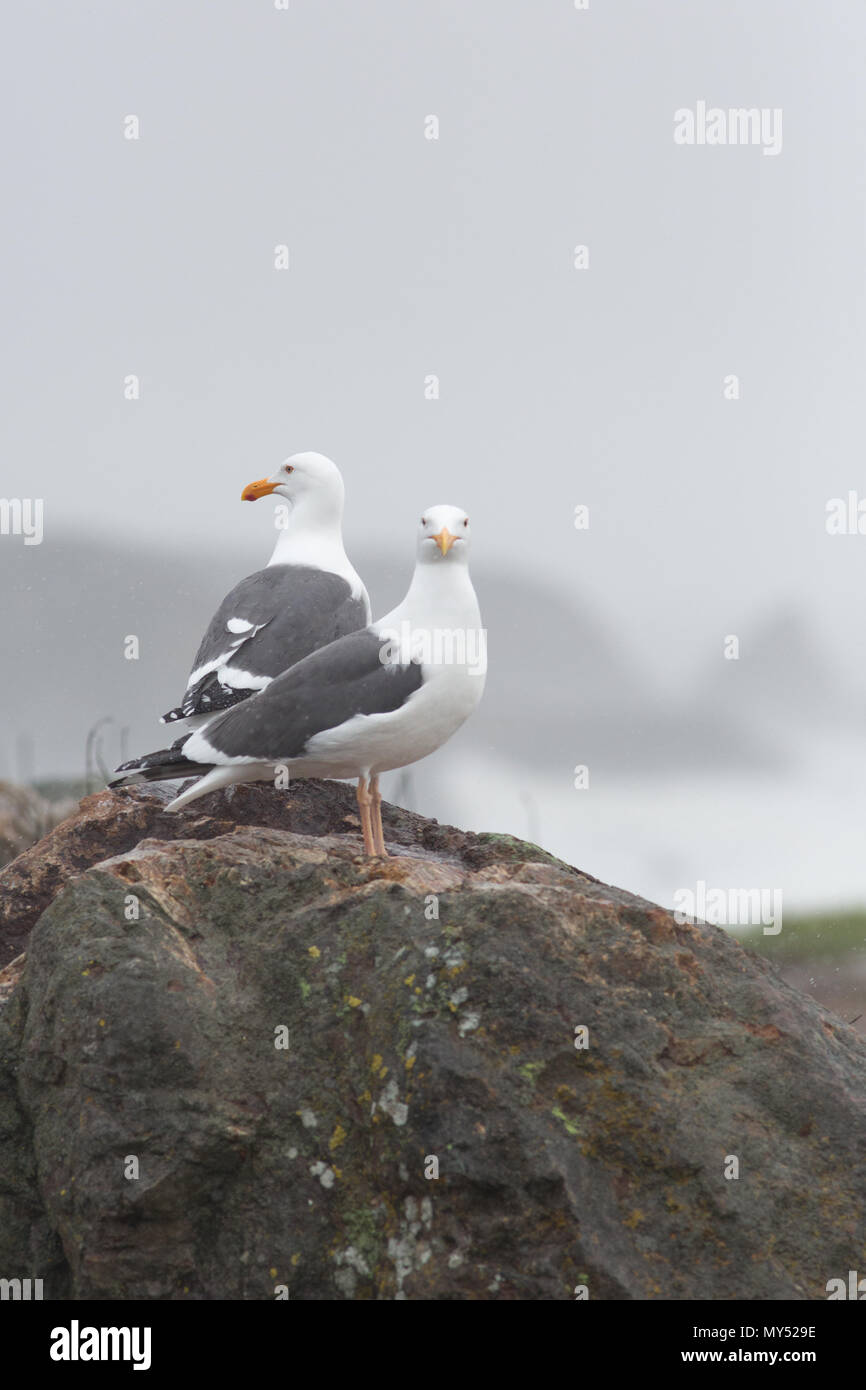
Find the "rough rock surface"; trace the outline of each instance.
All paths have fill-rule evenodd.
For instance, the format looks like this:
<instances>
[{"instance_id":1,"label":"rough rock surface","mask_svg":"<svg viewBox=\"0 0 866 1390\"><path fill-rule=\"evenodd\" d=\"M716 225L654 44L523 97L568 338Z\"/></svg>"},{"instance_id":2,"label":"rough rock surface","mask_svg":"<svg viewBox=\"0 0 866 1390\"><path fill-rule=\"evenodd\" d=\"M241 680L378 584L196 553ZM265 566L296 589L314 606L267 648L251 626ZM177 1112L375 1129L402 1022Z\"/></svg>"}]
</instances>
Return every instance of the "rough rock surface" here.
<instances>
[{"instance_id":1,"label":"rough rock surface","mask_svg":"<svg viewBox=\"0 0 866 1390\"><path fill-rule=\"evenodd\" d=\"M272 1299L285 1289L292 1299L572 1299L579 1284L598 1299L823 1299L827 1280L866 1267L864 1044L844 1022L784 983L773 968L715 927L677 925L668 913L506 837L470 835L385 807L389 861L363 861L351 787L309 782L282 794L266 787L236 789L169 815L156 788L100 794L0 874L0 940L12 961L0 975L0 1273L44 1278L49 1298ZM739 1178L724 1177L730 1155L739 1159ZM575 1028L588 1028L588 1047L575 1047Z\"/></svg>"}]
</instances>

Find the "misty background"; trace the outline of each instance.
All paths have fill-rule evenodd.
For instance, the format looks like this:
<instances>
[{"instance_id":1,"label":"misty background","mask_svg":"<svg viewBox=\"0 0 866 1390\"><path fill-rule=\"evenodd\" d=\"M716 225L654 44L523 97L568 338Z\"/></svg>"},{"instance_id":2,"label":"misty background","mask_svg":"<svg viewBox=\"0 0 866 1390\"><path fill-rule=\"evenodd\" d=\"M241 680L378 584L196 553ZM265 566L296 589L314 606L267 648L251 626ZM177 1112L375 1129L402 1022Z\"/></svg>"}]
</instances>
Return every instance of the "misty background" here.
<instances>
[{"instance_id":1,"label":"misty background","mask_svg":"<svg viewBox=\"0 0 866 1390\"><path fill-rule=\"evenodd\" d=\"M860 3L609 3L369 0L203 3L117 6L105 1L7 14L3 47L4 165L2 496L44 498L43 544L0 535L1 777L24 782L83 777L87 734L95 724L105 766L170 742L157 717L179 700L203 628L226 590L267 561L274 539L271 503L241 504L241 488L296 450L319 449L339 463L346 485L345 543L380 615L402 596L411 574L416 521L427 505L454 501L473 517L473 572L489 637L490 674L482 707L445 750L386 781L386 795L444 821L528 837L591 874L668 905L679 887L782 888L786 913L837 911L866 905L864 536L827 534L826 503L863 486L865 10ZM673 112L697 103L783 109L783 148L675 146ZM140 660L124 660L124 638L139 637ZM274 269L274 247L288 245L290 269ZM140 400L124 399L127 375L140 377ZM575 506L589 507L589 530L574 529ZM139 117L140 139L124 139L126 116ZM589 268L574 269L575 245L589 247ZM575 766L589 767L589 789L574 789ZM740 399L724 398L727 375L739 376ZM739 660L724 659L727 636L739 637Z\"/></svg>"}]
</instances>

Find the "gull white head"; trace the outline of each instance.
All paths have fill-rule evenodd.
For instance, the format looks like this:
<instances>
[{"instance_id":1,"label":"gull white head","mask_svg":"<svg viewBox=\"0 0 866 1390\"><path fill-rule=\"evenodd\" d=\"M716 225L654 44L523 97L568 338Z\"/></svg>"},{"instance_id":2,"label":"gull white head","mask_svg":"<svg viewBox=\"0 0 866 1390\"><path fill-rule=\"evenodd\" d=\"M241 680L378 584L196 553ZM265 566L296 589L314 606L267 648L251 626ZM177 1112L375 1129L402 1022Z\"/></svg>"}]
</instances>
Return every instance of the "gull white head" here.
<instances>
[{"instance_id":1,"label":"gull white head","mask_svg":"<svg viewBox=\"0 0 866 1390\"><path fill-rule=\"evenodd\" d=\"M445 504L432 506L421 515L417 531L417 557L409 588L403 602L374 625L383 642L379 659L385 664L405 665L414 659L425 667L425 680L436 678L460 683L467 674L483 676L486 670L486 637L469 571L470 524L468 515L462 508ZM483 687L483 682L472 681L472 690L454 696L461 709L465 698L466 713L473 708Z\"/></svg>"},{"instance_id":2,"label":"gull white head","mask_svg":"<svg viewBox=\"0 0 866 1390\"><path fill-rule=\"evenodd\" d=\"M287 564L312 567L337 574L348 582L354 596L362 598L369 612L369 600L362 582L346 556L342 538L342 522L345 491L340 471L330 459L316 452L296 453L283 461L271 476L251 483L242 491L242 500L253 501L272 495L279 503L274 516L277 538L268 566Z\"/></svg>"},{"instance_id":3,"label":"gull white head","mask_svg":"<svg viewBox=\"0 0 866 1390\"><path fill-rule=\"evenodd\" d=\"M419 563L440 564L467 564L471 530L467 513L462 508L443 504L430 507L422 515L418 529L417 557Z\"/></svg>"},{"instance_id":4,"label":"gull white head","mask_svg":"<svg viewBox=\"0 0 866 1390\"><path fill-rule=\"evenodd\" d=\"M344 500L344 485L339 469L328 457L315 452L303 452L291 456L282 462L272 475L248 484L241 494L243 501L254 501L265 496L274 495L284 499L294 507L303 509L307 517L316 516L325 519L334 516L341 520Z\"/></svg>"}]
</instances>

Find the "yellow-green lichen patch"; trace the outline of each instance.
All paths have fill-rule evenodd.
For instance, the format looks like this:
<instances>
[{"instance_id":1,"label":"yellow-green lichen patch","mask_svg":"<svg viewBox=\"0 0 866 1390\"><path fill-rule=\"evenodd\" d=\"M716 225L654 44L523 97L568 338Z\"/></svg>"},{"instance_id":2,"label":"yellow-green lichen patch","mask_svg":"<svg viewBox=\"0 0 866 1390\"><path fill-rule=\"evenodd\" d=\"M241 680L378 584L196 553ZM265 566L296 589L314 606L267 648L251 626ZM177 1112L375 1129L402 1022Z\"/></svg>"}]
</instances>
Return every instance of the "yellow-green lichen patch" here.
<instances>
[{"instance_id":1,"label":"yellow-green lichen patch","mask_svg":"<svg viewBox=\"0 0 866 1390\"><path fill-rule=\"evenodd\" d=\"M579 1134L578 1126L567 1116L559 1106L556 1106L551 1108L551 1113L563 1124L566 1130L570 1135L575 1136Z\"/></svg>"},{"instance_id":2,"label":"yellow-green lichen patch","mask_svg":"<svg viewBox=\"0 0 866 1390\"><path fill-rule=\"evenodd\" d=\"M527 1062L518 1068L518 1073L525 1081L534 1086L538 1078L539 1073L544 1070L546 1063L542 1062Z\"/></svg>"}]
</instances>

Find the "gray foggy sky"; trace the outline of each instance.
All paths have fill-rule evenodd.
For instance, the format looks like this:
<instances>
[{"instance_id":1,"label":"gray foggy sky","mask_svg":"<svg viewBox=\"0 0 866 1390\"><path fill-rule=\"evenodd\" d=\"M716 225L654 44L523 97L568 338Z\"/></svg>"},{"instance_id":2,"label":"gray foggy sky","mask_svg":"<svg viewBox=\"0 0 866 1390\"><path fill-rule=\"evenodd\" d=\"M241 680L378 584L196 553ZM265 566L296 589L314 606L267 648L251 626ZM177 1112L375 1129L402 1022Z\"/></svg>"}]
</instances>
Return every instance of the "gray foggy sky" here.
<instances>
[{"instance_id":1,"label":"gray foggy sky","mask_svg":"<svg viewBox=\"0 0 866 1390\"><path fill-rule=\"evenodd\" d=\"M861 442L866 11L861 3L602 3L578 13L570 2L292 0L287 14L259 2L103 3L7 11L2 59L5 142L3 495L44 497L46 537L81 526L179 546L193 533L202 549L231 534L267 549L273 535L260 509L239 504L240 487L295 449L316 448L337 459L348 483L347 545L379 537L409 564L418 509L451 500L471 510L477 550L571 586L635 641L656 680L719 652L723 633L745 631L759 614L793 600L823 628L840 661L860 668L866 538L826 536L824 503L864 480ZM783 108L784 144L777 158L753 147L683 148L673 144L673 111L697 103ZM125 373L141 375L142 400L123 401ZM591 505L590 533L573 531L576 502ZM422 381L432 371L441 377L441 400L425 401ZM273 246L287 241L293 268L273 270ZM721 379L738 373L743 398L725 402ZM588 243L591 268L575 272L571 249ZM140 141L123 140L123 116L140 117ZM424 140L424 117L440 118L439 142Z\"/></svg>"}]
</instances>

